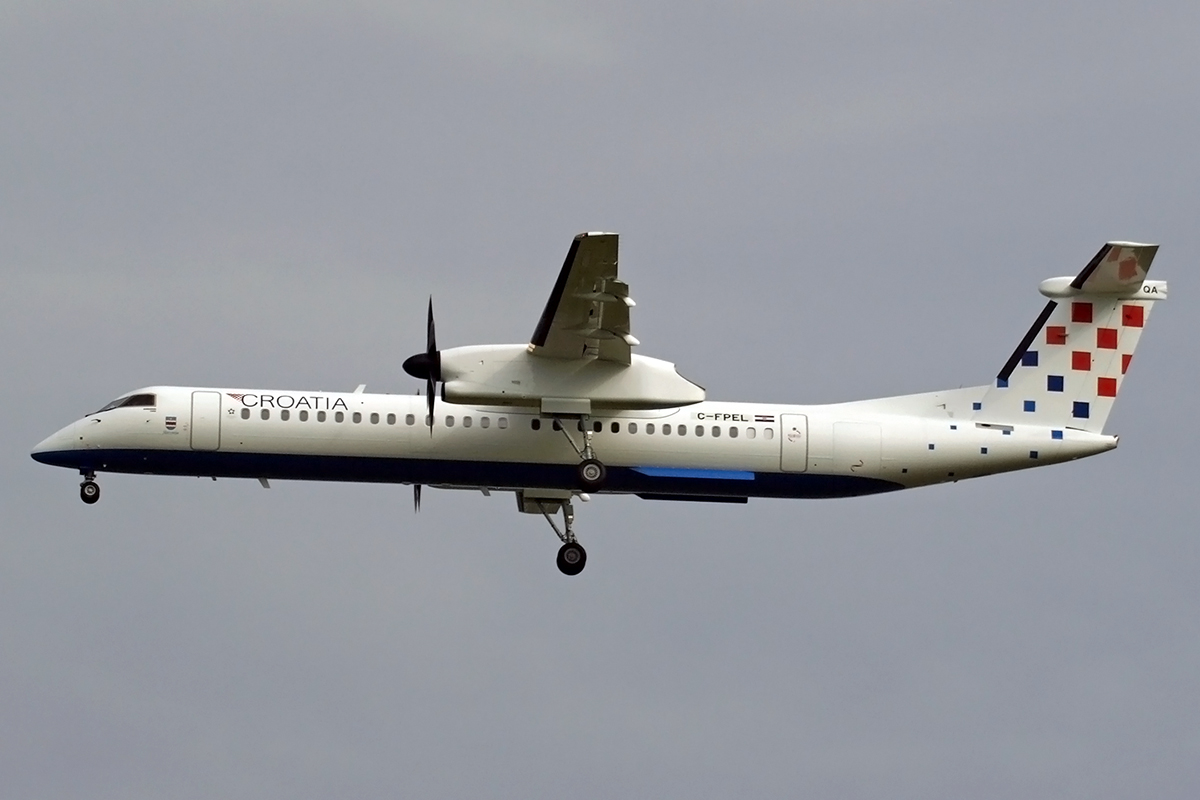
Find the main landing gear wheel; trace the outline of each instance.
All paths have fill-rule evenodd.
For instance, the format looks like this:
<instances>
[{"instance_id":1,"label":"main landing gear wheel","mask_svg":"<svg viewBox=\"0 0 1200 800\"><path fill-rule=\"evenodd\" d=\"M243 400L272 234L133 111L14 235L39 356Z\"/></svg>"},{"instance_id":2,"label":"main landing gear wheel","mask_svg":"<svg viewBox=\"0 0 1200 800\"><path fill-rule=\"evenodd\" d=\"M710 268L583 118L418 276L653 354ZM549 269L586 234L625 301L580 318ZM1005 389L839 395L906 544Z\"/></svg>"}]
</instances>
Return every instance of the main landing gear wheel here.
<instances>
[{"instance_id":1,"label":"main landing gear wheel","mask_svg":"<svg viewBox=\"0 0 1200 800\"><path fill-rule=\"evenodd\" d=\"M87 504L94 504L100 499L100 486L94 481L89 479L80 484L80 492L81 500Z\"/></svg>"},{"instance_id":2,"label":"main landing gear wheel","mask_svg":"<svg viewBox=\"0 0 1200 800\"><path fill-rule=\"evenodd\" d=\"M561 547L558 553L556 562L559 570L565 575L572 576L579 574L585 567L587 558L585 549L577 542L568 542Z\"/></svg>"},{"instance_id":3,"label":"main landing gear wheel","mask_svg":"<svg viewBox=\"0 0 1200 800\"><path fill-rule=\"evenodd\" d=\"M579 464L577 469L580 482L586 488L593 489L598 487L605 481L607 474L606 468L599 460L592 458L587 458Z\"/></svg>"}]
</instances>

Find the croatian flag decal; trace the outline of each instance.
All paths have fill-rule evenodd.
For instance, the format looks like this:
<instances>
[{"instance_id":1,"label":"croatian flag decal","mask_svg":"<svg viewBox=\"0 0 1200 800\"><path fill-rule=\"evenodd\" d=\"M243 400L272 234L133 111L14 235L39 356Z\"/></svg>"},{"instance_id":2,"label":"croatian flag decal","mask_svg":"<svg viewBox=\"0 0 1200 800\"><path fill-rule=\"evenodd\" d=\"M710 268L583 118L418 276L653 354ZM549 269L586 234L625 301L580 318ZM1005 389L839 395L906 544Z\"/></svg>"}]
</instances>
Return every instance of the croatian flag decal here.
<instances>
[{"instance_id":1,"label":"croatian flag decal","mask_svg":"<svg viewBox=\"0 0 1200 800\"><path fill-rule=\"evenodd\" d=\"M177 416L166 416L165 419L165 425L167 430L175 430L177 423Z\"/></svg>"}]
</instances>

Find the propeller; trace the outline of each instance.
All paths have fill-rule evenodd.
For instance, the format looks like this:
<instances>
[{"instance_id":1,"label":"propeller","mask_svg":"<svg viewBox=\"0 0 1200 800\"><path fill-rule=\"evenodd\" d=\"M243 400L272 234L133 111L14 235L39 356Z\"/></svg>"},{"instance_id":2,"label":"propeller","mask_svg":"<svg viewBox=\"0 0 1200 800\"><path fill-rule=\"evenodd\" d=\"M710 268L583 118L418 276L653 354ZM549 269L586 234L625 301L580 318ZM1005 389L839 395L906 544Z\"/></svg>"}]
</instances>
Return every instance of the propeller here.
<instances>
[{"instance_id":1,"label":"propeller","mask_svg":"<svg viewBox=\"0 0 1200 800\"><path fill-rule=\"evenodd\" d=\"M414 484L413 488L414 490L414 513L420 513L421 501L422 484Z\"/></svg>"},{"instance_id":2,"label":"propeller","mask_svg":"<svg viewBox=\"0 0 1200 800\"><path fill-rule=\"evenodd\" d=\"M414 377L426 380L427 416L431 437L433 432L433 416L435 400L436 384L441 378L441 356L437 348L432 297L430 297L428 307L427 330L427 342L425 352L416 354L405 360L402 366L405 372Z\"/></svg>"}]
</instances>

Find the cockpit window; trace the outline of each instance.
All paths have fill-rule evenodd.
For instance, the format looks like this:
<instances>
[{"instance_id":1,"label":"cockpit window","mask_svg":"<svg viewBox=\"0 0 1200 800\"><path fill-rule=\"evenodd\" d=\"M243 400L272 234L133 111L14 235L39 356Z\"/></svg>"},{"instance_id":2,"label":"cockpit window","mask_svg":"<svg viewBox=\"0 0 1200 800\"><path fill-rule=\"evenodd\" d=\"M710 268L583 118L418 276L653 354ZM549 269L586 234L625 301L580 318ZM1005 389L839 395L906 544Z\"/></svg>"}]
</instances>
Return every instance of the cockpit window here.
<instances>
[{"instance_id":1,"label":"cockpit window","mask_svg":"<svg viewBox=\"0 0 1200 800\"><path fill-rule=\"evenodd\" d=\"M116 399L94 413L100 413L122 407L154 407L157 405L156 400L156 395L149 393L136 394Z\"/></svg>"}]
</instances>

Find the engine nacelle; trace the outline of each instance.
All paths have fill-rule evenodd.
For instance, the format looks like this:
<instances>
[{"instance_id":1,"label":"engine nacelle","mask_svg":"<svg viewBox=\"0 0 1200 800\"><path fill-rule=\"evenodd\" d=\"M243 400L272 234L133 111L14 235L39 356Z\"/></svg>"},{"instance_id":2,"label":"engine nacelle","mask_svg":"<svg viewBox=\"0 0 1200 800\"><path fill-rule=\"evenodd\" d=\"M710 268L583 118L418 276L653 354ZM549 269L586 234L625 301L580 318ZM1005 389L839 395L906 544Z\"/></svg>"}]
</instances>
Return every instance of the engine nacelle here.
<instances>
[{"instance_id":1,"label":"engine nacelle","mask_svg":"<svg viewBox=\"0 0 1200 800\"><path fill-rule=\"evenodd\" d=\"M464 404L537 407L546 414L588 414L601 409L651 409L675 407L697 403L705 399L705 389L680 376L673 363L634 354L628 366L601 359L558 359L532 355L526 345L481 345L447 349L440 352L444 400Z\"/></svg>"}]
</instances>

